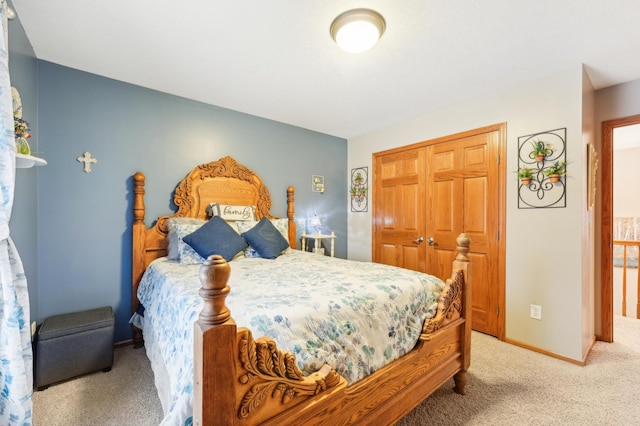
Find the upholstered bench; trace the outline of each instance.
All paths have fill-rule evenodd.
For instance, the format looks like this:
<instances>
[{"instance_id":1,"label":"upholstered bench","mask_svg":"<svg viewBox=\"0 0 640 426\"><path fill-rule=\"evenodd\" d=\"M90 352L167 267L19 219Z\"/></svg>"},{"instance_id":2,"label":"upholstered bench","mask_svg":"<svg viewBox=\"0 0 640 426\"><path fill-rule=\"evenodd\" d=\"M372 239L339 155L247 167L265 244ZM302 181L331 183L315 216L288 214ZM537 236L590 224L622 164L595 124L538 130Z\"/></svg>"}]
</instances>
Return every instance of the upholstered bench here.
<instances>
[{"instance_id":1,"label":"upholstered bench","mask_svg":"<svg viewBox=\"0 0 640 426\"><path fill-rule=\"evenodd\" d=\"M35 364L35 382L38 390L46 389L50 384L95 371L102 370L106 372L111 369L113 362L114 319L111 306L95 309L53 316L46 318L39 328L36 337Z\"/></svg>"}]
</instances>

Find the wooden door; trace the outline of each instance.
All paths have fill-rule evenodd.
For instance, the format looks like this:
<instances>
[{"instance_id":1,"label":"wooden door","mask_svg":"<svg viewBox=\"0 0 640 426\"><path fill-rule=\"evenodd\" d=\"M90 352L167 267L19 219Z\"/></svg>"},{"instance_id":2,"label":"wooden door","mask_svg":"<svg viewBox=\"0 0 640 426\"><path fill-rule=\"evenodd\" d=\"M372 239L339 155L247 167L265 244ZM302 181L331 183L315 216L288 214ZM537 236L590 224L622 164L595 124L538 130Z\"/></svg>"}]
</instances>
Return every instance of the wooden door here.
<instances>
[{"instance_id":1,"label":"wooden door","mask_svg":"<svg viewBox=\"0 0 640 426\"><path fill-rule=\"evenodd\" d=\"M504 309L500 309L504 302L504 280L501 276L502 260L500 238L501 224L504 208L502 204L499 163L503 134L502 126L464 133L427 147L427 178L426 185L428 210L426 215L428 272L440 277L450 276L456 245L455 239L463 231L470 237L470 254L471 264L469 281L472 287L473 312L472 323L474 330L503 338Z\"/></svg>"},{"instance_id":2,"label":"wooden door","mask_svg":"<svg viewBox=\"0 0 640 426\"><path fill-rule=\"evenodd\" d=\"M426 257L424 240L425 220L425 199L424 195L425 177L425 147L421 147L376 157L374 166L373 231L373 261L423 272L426 272Z\"/></svg>"}]
</instances>

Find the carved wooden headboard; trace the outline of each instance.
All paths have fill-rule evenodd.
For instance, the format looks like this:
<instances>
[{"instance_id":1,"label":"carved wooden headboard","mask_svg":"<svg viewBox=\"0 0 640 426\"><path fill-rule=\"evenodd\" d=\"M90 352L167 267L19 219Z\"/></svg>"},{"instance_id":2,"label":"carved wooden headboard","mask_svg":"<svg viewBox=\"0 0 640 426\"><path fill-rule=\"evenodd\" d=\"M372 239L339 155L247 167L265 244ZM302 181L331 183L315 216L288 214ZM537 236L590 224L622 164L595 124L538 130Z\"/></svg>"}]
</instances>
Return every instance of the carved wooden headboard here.
<instances>
[{"instance_id":1,"label":"carved wooden headboard","mask_svg":"<svg viewBox=\"0 0 640 426\"><path fill-rule=\"evenodd\" d=\"M145 222L144 192L145 176L139 171L133 176L134 184L133 223L132 240L133 244L132 253L132 303L133 313L138 308L137 289L145 269L154 260L167 254L167 220L172 217L190 217L207 219L206 207L212 202L233 205L255 205L258 220L263 217L274 218L270 211L272 203L269 191L257 174L250 169L238 163L232 157L226 156L217 161L199 165L190 172L175 188L174 202L178 209L173 215L159 217L155 224L147 229ZM289 243L292 248L296 248L296 226L294 220L294 188L290 186L287 190L287 215L289 222Z\"/></svg>"}]
</instances>

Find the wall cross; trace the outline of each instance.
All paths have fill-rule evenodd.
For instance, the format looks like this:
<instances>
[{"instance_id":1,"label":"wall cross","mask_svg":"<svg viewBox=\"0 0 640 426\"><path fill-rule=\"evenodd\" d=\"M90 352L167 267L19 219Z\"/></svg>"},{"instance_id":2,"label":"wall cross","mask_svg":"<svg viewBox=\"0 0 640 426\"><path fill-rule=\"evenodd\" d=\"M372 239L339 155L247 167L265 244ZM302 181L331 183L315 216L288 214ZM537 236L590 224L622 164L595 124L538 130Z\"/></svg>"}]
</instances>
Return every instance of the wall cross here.
<instances>
[{"instance_id":1,"label":"wall cross","mask_svg":"<svg viewBox=\"0 0 640 426\"><path fill-rule=\"evenodd\" d=\"M93 163L97 163L97 159L91 157L91 153L87 152L84 152L83 156L77 157L77 161L84 163L84 167L83 169L85 173L90 173L91 171L91 164Z\"/></svg>"}]
</instances>

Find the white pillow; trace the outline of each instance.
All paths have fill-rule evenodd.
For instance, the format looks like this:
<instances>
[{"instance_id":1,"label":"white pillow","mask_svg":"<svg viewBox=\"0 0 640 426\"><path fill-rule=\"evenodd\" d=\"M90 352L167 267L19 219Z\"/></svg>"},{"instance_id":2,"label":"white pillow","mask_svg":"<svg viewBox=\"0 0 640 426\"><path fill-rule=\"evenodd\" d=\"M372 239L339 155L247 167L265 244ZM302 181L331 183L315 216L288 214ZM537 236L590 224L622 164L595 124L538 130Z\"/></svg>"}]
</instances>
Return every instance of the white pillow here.
<instances>
[{"instance_id":1,"label":"white pillow","mask_svg":"<svg viewBox=\"0 0 640 426\"><path fill-rule=\"evenodd\" d=\"M204 260L192 247L185 243L182 239L198 229L207 222L206 220L195 218L187 218L177 217L168 219L167 223L168 231L168 259L178 261L182 264L193 264L202 263Z\"/></svg>"}]
</instances>

